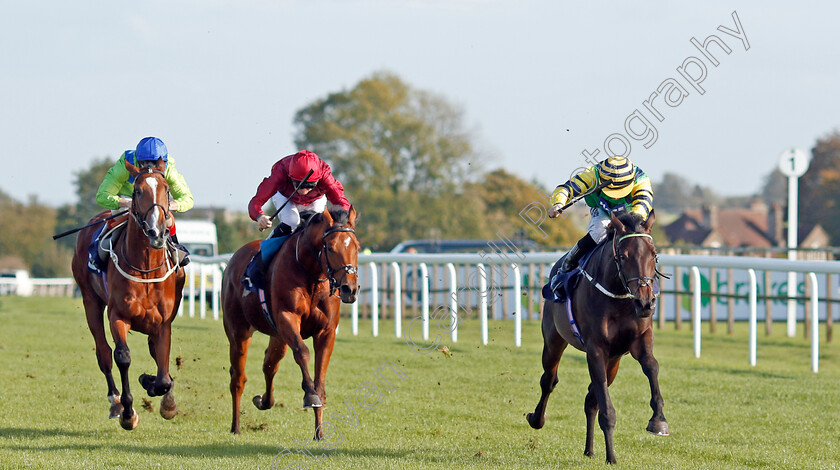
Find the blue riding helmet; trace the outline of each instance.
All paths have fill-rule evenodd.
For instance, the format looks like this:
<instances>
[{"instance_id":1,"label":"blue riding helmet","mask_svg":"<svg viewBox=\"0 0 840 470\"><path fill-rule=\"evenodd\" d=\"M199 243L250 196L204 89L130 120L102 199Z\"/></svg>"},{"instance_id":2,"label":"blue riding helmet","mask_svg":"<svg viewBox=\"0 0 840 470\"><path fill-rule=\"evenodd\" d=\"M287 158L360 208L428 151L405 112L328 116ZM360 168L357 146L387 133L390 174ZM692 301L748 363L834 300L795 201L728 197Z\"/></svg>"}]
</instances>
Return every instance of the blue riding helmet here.
<instances>
[{"instance_id":1,"label":"blue riding helmet","mask_svg":"<svg viewBox=\"0 0 840 470\"><path fill-rule=\"evenodd\" d=\"M136 161L153 160L161 159L166 162L168 158L168 152L164 143L161 139L154 137L146 137L139 142L134 153Z\"/></svg>"}]
</instances>

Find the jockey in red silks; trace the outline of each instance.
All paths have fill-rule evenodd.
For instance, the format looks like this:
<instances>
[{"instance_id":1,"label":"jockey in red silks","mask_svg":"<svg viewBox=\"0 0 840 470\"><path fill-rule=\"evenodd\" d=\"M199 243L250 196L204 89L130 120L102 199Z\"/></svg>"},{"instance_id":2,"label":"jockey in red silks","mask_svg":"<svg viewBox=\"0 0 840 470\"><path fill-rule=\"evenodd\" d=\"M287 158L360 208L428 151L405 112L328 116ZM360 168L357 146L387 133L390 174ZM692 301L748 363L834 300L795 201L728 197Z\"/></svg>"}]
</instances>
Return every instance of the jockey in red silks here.
<instances>
[{"instance_id":1,"label":"jockey in red silks","mask_svg":"<svg viewBox=\"0 0 840 470\"><path fill-rule=\"evenodd\" d=\"M249 216L258 223L260 229L266 229L273 226L270 217L263 212L262 206L271 198L274 206L278 208L289 201L277 215L278 223L269 238L276 238L290 235L301 223L301 213L323 213L328 202L345 210L350 210L350 204L344 193L343 185L333 177L330 166L314 153L303 149L297 153L283 158L274 164L270 175L261 182L248 206ZM246 269L244 285L251 291L264 288L265 269L274 253L267 253L261 250L254 257ZM301 183L311 169L312 173L305 183ZM299 186L297 193L293 194Z\"/></svg>"}]
</instances>

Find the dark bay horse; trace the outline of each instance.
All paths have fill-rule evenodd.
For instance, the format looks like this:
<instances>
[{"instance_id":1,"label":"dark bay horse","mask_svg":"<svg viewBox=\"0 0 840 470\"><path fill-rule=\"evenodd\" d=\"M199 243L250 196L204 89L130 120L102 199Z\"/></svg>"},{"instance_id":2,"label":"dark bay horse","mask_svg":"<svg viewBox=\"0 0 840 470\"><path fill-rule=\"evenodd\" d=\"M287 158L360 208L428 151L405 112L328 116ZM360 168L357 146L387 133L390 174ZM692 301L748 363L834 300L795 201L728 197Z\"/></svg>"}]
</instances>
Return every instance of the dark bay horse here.
<instances>
[{"instance_id":1,"label":"dark bay horse","mask_svg":"<svg viewBox=\"0 0 840 470\"><path fill-rule=\"evenodd\" d=\"M654 281L657 275L655 247L650 232L655 219L653 211L644 223L637 214L625 214L619 217L612 215L607 242L598 246L586 266L582 266L583 277L570 295L571 314L567 310L567 302L545 301L542 322L544 345L542 360L544 372L540 380L542 394L534 412L527 415L528 424L535 429L541 429L545 422L546 401L558 382L557 368L565 348L569 344L585 352L591 381L584 405L587 424L586 440L584 454L592 458L596 413L606 441L606 463L616 463L613 440L616 417L608 390L617 373L621 357L629 352L640 364L649 381L653 414L646 429L653 434L670 435L670 429L662 411L664 404L658 384L658 363L653 354L652 318L657 295L654 291ZM571 326L571 318L578 327Z\"/></svg>"},{"instance_id":2,"label":"dark bay horse","mask_svg":"<svg viewBox=\"0 0 840 470\"><path fill-rule=\"evenodd\" d=\"M274 405L273 382L280 361L290 346L303 377L304 407L315 408L315 439L322 439L323 406L326 402L325 379L338 325L340 302L353 303L358 295L357 263L359 243L355 235L356 211L351 207L349 211L317 214L308 219L303 229L296 231L284 244L268 265L266 280L268 313L263 312L258 294L252 293L243 297L242 277L248 262L259 249L259 241L250 242L235 252L224 272L222 291L225 330L230 344L232 413L231 432L240 434L240 402L246 380L245 365L252 335L255 330L270 336L269 345L265 352L263 367L266 385L265 393L254 397L253 402L259 410L268 410ZM313 337L315 353L314 382L309 373L310 352L302 339Z\"/></svg>"},{"instance_id":3,"label":"dark bay horse","mask_svg":"<svg viewBox=\"0 0 840 470\"><path fill-rule=\"evenodd\" d=\"M183 269L178 269L178 261L172 259L166 246L172 215L168 209L168 185L163 175L164 163L159 159L156 166L140 169L127 162L126 167L135 180L130 213L124 230L112 243L112 250L104 278L88 270L88 249L97 227L86 228L79 233L72 263L72 272L80 290L89 328L95 340L98 364L106 379L111 407L110 417L120 417L120 424L126 431L137 428L139 417L133 407L133 398L130 392L128 370L132 361L125 337L131 329L148 335L149 350L157 365L157 376L145 374L140 375L140 383L150 396L163 396L160 407L160 414L167 419L174 417L177 411L168 368L170 351L171 325L179 307L185 276ZM106 306L111 334L115 344L113 356L121 375L122 395L117 388L112 375L112 351L106 339L103 312ZM91 221L101 220L108 215L108 211L96 215Z\"/></svg>"}]
</instances>

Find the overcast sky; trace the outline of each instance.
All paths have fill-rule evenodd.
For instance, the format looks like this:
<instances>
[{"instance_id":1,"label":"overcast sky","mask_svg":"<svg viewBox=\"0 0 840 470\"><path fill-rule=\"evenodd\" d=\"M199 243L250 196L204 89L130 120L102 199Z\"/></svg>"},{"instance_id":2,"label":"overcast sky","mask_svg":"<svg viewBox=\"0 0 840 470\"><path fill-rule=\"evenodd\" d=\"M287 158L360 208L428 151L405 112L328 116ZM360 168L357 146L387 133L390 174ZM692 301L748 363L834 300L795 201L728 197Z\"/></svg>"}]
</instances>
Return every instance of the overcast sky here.
<instances>
[{"instance_id":1,"label":"overcast sky","mask_svg":"<svg viewBox=\"0 0 840 470\"><path fill-rule=\"evenodd\" d=\"M51 206L75 201L72 174L105 155L115 158L149 134L164 139L200 206L222 206L242 211L275 160L294 152L292 118L297 110L328 93L350 88L377 70L390 70L416 88L437 92L463 108L480 150L495 157L485 167L501 167L553 189L586 162L581 151L600 152L626 153L625 142L631 144L629 157L656 181L671 171L727 196L756 193L786 147L811 148L817 139L840 127L840 27L840 6L833 2L786 1L628 2L572 2L513 0L313 0L120 1L20 1L7 4L0 19L2 168L0 188L20 201L32 194ZM716 67L689 40L703 41L714 34L732 51L728 54L712 43L708 52L719 63ZM686 60L685 74L705 78L697 85L702 94L677 70ZM656 128L656 136L642 137L648 124Z\"/></svg>"}]
</instances>

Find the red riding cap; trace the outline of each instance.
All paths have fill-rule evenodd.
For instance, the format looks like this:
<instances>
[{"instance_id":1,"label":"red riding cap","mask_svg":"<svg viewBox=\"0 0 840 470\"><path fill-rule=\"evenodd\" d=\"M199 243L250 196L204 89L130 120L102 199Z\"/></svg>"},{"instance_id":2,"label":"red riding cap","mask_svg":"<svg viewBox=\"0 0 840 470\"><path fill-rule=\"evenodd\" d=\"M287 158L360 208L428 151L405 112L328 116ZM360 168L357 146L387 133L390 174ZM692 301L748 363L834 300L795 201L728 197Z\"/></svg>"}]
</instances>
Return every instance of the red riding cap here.
<instances>
[{"instance_id":1,"label":"red riding cap","mask_svg":"<svg viewBox=\"0 0 840 470\"><path fill-rule=\"evenodd\" d=\"M314 171L307 181L313 182L320 180L323 175L321 174L322 170L321 160L314 152L303 150L294 155L289 166L289 177L296 181L302 181L310 170Z\"/></svg>"}]
</instances>

